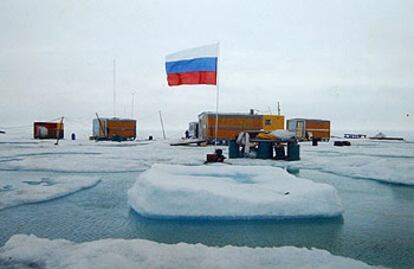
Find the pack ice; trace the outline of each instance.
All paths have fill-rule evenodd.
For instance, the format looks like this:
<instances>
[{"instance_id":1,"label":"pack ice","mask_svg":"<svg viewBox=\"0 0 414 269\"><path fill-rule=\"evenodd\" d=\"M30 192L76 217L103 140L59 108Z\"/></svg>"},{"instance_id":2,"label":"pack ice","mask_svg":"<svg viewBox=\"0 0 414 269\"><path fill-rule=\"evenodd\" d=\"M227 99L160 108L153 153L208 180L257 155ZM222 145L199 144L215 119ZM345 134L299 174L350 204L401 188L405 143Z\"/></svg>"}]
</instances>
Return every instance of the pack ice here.
<instances>
[{"instance_id":1,"label":"pack ice","mask_svg":"<svg viewBox=\"0 0 414 269\"><path fill-rule=\"evenodd\" d=\"M128 200L131 207L141 215L149 217L172 218L218 218L235 219L317 217L334 217L342 214L343 209L335 188L327 184L317 183L307 179L296 177L277 167L217 165L207 166L189 166L156 164L139 176L134 185L128 192Z\"/></svg>"},{"instance_id":2,"label":"pack ice","mask_svg":"<svg viewBox=\"0 0 414 269\"><path fill-rule=\"evenodd\" d=\"M59 239L55 240L44 239L31 235L14 235L9 240L0 250L0 267L13 268L109 268L222 268L345 268L374 268L364 263L345 257L335 256L324 250L292 247L264 248L255 248L226 246L221 248L217 247L209 247L199 244L194 245L183 243L169 245L138 239L131 240L119 239L105 239L91 242L77 243Z\"/></svg>"}]
</instances>

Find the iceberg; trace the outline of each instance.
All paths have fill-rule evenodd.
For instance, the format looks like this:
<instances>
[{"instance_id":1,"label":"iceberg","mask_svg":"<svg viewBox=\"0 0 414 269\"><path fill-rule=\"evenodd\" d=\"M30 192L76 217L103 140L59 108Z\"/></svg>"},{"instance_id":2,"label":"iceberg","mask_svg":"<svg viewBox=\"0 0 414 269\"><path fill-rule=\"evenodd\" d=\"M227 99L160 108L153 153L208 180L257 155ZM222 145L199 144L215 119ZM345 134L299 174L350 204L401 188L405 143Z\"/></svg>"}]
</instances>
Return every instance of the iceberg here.
<instances>
[{"instance_id":1,"label":"iceberg","mask_svg":"<svg viewBox=\"0 0 414 269\"><path fill-rule=\"evenodd\" d=\"M137 212L145 217L166 218L213 218L236 219L289 218L324 217L333 217L342 215L343 208L335 188L330 185L322 183L316 183L307 179L295 177L279 167L222 165L194 166L156 164L139 176L133 187L128 190L128 204Z\"/></svg>"},{"instance_id":2,"label":"iceberg","mask_svg":"<svg viewBox=\"0 0 414 269\"><path fill-rule=\"evenodd\" d=\"M127 268L236 268L347 268L360 269L373 267L354 259L333 255L326 250L299 248L290 246L274 248L257 248L226 246L222 247L210 247L200 244L193 245L185 243L173 244L165 244L139 239L128 240L122 239L109 239L80 243L59 239L54 240L39 238L33 235L13 235L0 250L0 265L9 268L60 268L64 269L89 268Z\"/></svg>"}]
</instances>

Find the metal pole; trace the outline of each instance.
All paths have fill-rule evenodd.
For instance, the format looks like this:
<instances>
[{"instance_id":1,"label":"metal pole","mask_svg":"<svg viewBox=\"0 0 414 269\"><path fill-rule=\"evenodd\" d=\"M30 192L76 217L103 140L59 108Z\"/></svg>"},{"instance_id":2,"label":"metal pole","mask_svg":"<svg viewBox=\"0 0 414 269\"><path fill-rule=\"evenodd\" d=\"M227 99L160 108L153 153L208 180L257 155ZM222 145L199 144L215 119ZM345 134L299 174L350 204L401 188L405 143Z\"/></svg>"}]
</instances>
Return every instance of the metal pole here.
<instances>
[{"instance_id":1,"label":"metal pole","mask_svg":"<svg viewBox=\"0 0 414 269\"><path fill-rule=\"evenodd\" d=\"M116 61L117 60L113 59L113 115L115 118L116 114Z\"/></svg>"},{"instance_id":2,"label":"metal pole","mask_svg":"<svg viewBox=\"0 0 414 269\"><path fill-rule=\"evenodd\" d=\"M166 135L163 122L161 111L159 111L159 115L162 129L164 141L166 139Z\"/></svg>"},{"instance_id":3,"label":"metal pole","mask_svg":"<svg viewBox=\"0 0 414 269\"><path fill-rule=\"evenodd\" d=\"M132 94L132 104L131 115L131 119L134 119L134 97L136 92L134 91L130 94Z\"/></svg>"},{"instance_id":4,"label":"metal pole","mask_svg":"<svg viewBox=\"0 0 414 269\"><path fill-rule=\"evenodd\" d=\"M57 140L55 144L56 145L58 145L60 137L60 130L62 127L63 122L64 118L65 117L61 117L61 118L60 122L56 131L57 136Z\"/></svg>"},{"instance_id":5,"label":"metal pole","mask_svg":"<svg viewBox=\"0 0 414 269\"><path fill-rule=\"evenodd\" d=\"M218 128L218 119L219 101L219 68L218 70L220 55L220 45L218 42L217 47L217 58L216 77L216 110L215 129L215 146L217 146Z\"/></svg>"},{"instance_id":6,"label":"metal pole","mask_svg":"<svg viewBox=\"0 0 414 269\"><path fill-rule=\"evenodd\" d=\"M272 112L270 106L268 106L268 110L270 115L272 115Z\"/></svg>"}]
</instances>

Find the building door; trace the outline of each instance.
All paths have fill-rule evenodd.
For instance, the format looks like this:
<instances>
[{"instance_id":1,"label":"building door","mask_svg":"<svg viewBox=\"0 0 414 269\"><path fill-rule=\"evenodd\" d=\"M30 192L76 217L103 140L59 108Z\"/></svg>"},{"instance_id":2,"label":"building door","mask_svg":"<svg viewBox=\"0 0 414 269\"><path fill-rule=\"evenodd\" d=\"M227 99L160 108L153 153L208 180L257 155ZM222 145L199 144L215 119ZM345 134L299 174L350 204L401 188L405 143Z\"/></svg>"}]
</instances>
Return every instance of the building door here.
<instances>
[{"instance_id":1,"label":"building door","mask_svg":"<svg viewBox=\"0 0 414 269\"><path fill-rule=\"evenodd\" d=\"M305 129L304 131L305 123L304 121L297 121L296 126L296 137L302 139L304 139L305 135L304 136Z\"/></svg>"}]
</instances>

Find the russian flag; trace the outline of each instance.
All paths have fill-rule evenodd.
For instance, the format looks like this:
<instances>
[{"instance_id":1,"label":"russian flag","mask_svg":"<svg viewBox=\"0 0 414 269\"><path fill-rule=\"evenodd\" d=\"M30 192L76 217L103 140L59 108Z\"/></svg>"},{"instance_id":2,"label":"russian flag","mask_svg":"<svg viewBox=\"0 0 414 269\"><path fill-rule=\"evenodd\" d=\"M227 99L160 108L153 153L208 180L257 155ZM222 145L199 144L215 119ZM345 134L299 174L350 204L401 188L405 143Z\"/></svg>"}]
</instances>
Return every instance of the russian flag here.
<instances>
[{"instance_id":1,"label":"russian flag","mask_svg":"<svg viewBox=\"0 0 414 269\"><path fill-rule=\"evenodd\" d=\"M218 50L218 43L215 44L189 49L177 52L166 56L166 68L168 84L170 86L202 84L213 85L217 85L217 72Z\"/></svg>"}]
</instances>

